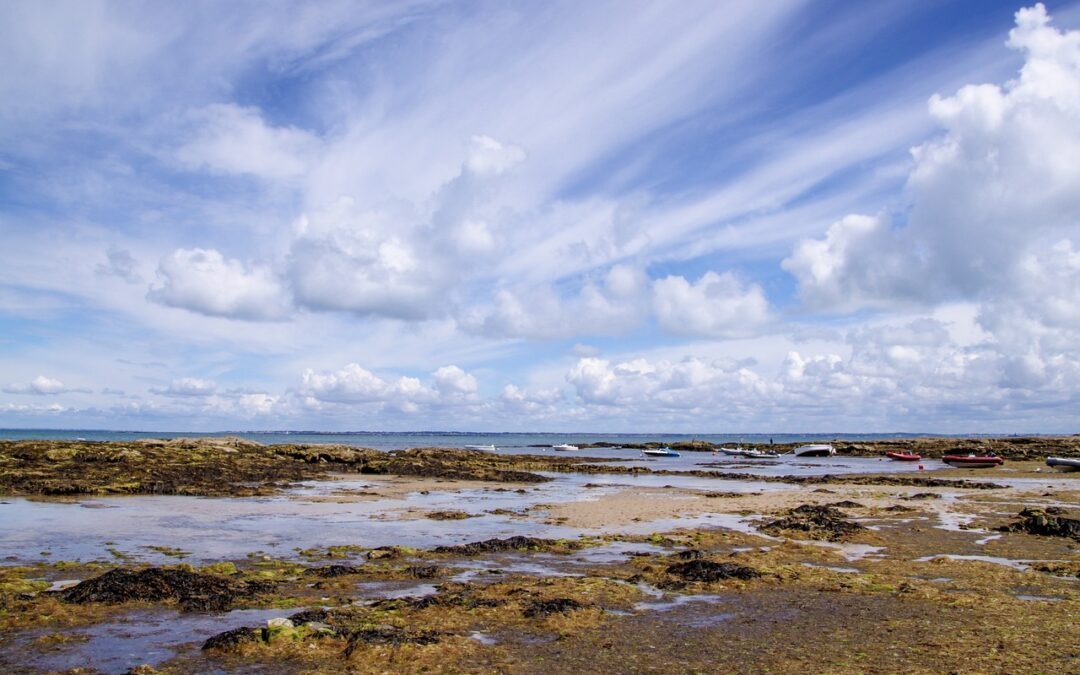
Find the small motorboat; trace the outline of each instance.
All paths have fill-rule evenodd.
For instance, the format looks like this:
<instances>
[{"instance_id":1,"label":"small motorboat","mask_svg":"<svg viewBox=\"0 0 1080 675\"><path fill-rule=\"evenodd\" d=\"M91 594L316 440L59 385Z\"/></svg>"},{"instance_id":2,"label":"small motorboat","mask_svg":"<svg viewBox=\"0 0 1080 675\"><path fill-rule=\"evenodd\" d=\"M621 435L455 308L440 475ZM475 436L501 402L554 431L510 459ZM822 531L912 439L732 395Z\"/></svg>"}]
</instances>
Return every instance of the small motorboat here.
<instances>
[{"instance_id":1,"label":"small motorboat","mask_svg":"<svg viewBox=\"0 0 1080 675\"><path fill-rule=\"evenodd\" d=\"M921 455L915 453L897 452L887 452L886 457L895 461L917 461L921 460Z\"/></svg>"},{"instance_id":2,"label":"small motorboat","mask_svg":"<svg viewBox=\"0 0 1080 675\"><path fill-rule=\"evenodd\" d=\"M1080 471L1080 459L1074 459L1054 457L1049 457L1045 460L1047 465L1059 471L1067 472L1076 471Z\"/></svg>"},{"instance_id":3,"label":"small motorboat","mask_svg":"<svg viewBox=\"0 0 1080 675\"><path fill-rule=\"evenodd\" d=\"M556 451L574 451L579 450L579 447L574 445L568 444L560 444L552 446L552 449Z\"/></svg>"},{"instance_id":4,"label":"small motorboat","mask_svg":"<svg viewBox=\"0 0 1080 675\"><path fill-rule=\"evenodd\" d=\"M745 456L746 451L742 450L741 447L732 448L728 447L722 447L718 449L722 453L729 456Z\"/></svg>"},{"instance_id":5,"label":"small motorboat","mask_svg":"<svg viewBox=\"0 0 1080 675\"><path fill-rule=\"evenodd\" d=\"M942 457L942 461L951 466L961 468L991 468L1003 464L1005 460L995 455L977 455L972 452L967 455L946 455Z\"/></svg>"},{"instance_id":6,"label":"small motorboat","mask_svg":"<svg viewBox=\"0 0 1080 675\"><path fill-rule=\"evenodd\" d=\"M837 454L835 448L830 444L809 444L795 448L793 452L798 457L824 457Z\"/></svg>"},{"instance_id":7,"label":"small motorboat","mask_svg":"<svg viewBox=\"0 0 1080 675\"><path fill-rule=\"evenodd\" d=\"M668 447L662 448L651 448L643 449L642 453L647 456L664 457L679 457L682 455Z\"/></svg>"},{"instance_id":8,"label":"small motorboat","mask_svg":"<svg viewBox=\"0 0 1080 675\"><path fill-rule=\"evenodd\" d=\"M486 445L478 444L480 445L464 445L465 449L482 451L489 452L495 452L496 446L492 444Z\"/></svg>"},{"instance_id":9,"label":"small motorboat","mask_svg":"<svg viewBox=\"0 0 1080 675\"><path fill-rule=\"evenodd\" d=\"M781 455L773 451L763 451L755 449L751 449L743 451L743 456L748 458L767 459L778 459Z\"/></svg>"}]
</instances>

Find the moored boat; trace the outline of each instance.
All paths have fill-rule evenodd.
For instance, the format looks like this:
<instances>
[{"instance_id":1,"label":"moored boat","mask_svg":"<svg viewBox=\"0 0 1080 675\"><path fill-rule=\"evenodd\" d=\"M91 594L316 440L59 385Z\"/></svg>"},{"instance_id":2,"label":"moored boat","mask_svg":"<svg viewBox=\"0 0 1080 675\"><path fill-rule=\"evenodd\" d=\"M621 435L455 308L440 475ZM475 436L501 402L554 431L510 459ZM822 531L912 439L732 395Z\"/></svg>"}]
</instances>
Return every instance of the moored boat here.
<instances>
[{"instance_id":1,"label":"moored boat","mask_svg":"<svg viewBox=\"0 0 1080 675\"><path fill-rule=\"evenodd\" d=\"M718 449L722 453L729 456L744 456L746 451L742 450L741 447L734 448L726 447L722 447Z\"/></svg>"},{"instance_id":2,"label":"moored boat","mask_svg":"<svg viewBox=\"0 0 1080 675\"><path fill-rule=\"evenodd\" d=\"M1074 471L1080 471L1080 459L1076 459L1053 457L1049 457L1045 460L1047 465L1059 471L1067 472Z\"/></svg>"},{"instance_id":3,"label":"moored boat","mask_svg":"<svg viewBox=\"0 0 1080 675\"><path fill-rule=\"evenodd\" d=\"M920 455L915 453L895 452L887 452L886 457L895 461L918 461L922 458Z\"/></svg>"},{"instance_id":4,"label":"moored boat","mask_svg":"<svg viewBox=\"0 0 1080 675\"><path fill-rule=\"evenodd\" d=\"M679 457L682 455L668 447L662 448L651 448L643 449L642 453L647 456L666 457Z\"/></svg>"},{"instance_id":5,"label":"moored boat","mask_svg":"<svg viewBox=\"0 0 1080 675\"><path fill-rule=\"evenodd\" d=\"M579 450L578 446L573 445L564 443L552 446L552 449L556 451L574 451Z\"/></svg>"},{"instance_id":6,"label":"moored boat","mask_svg":"<svg viewBox=\"0 0 1080 675\"><path fill-rule=\"evenodd\" d=\"M496 446L492 444L485 445L479 444L474 445L464 445L465 449L485 451L488 452L495 452Z\"/></svg>"},{"instance_id":7,"label":"moored boat","mask_svg":"<svg viewBox=\"0 0 1080 675\"><path fill-rule=\"evenodd\" d=\"M942 461L950 466L962 468L991 468L1003 464L1005 460L995 455L976 455L972 452L967 455L947 455L943 456Z\"/></svg>"},{"instance_id":8,"label":"moored boat","mask_svg":"<svg viewBox=\"0 0 1080 675\"><path fill-rule=\"evenodd\" d=\"M830 444L809 444L795 448L793 452L798 457L823 457L837 454L835 448Z\"/></svg>"},{"instance_id":9,"label":"moored boat","mask_svg":"<svg viewBox=\"0 0 1080 675\"><path fill-rule=\"evenodd\" d=\"M743 456L748 458L769 459L776 459L780 457L780 455L774 451L763 451L755 449L751 449L743 451Z\"/></svg>"}]
</instances>

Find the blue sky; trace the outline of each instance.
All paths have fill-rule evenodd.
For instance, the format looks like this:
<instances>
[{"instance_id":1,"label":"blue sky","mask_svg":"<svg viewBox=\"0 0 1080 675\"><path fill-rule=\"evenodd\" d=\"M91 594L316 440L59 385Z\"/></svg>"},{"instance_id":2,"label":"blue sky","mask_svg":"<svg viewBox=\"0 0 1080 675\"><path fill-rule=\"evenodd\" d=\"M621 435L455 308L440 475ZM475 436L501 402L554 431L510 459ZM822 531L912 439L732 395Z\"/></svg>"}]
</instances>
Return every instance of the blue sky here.
<instances>
[{"instance_id":1,"label":"blue sky","mask_svg":"<svg viewBox=\"0 0 1080 675\"><path fill-rule=\"evenodd\" d=\"M260 428L762 432L805 431L1076 432L1080 400L1080 3L1034 5L968 0L930 2L439 3L262 3L8 2L0 10L0 192L0 426L207 430Z\"/></svg>"}]
</instances>

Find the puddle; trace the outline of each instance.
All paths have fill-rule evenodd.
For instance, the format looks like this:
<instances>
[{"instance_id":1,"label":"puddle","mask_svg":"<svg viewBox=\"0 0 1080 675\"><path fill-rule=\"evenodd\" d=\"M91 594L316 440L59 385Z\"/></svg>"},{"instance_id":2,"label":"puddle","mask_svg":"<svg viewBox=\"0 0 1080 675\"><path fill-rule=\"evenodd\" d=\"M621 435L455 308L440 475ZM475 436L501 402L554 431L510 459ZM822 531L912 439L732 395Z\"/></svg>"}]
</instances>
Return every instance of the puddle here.
<instances>
[{"instance_id":1,"label":"puddle","mask_svg":"<svg viewBox=\"0 0 1080 675\"><path fill-rule=\"evenodd\" d=\"M837 550L848 562L854 562L867 557L885 557L879 553L887 547L874 546L863 544L817 541L807 540L797 540L797 543L802 544L815 546Z\"/></svg>"},{"instance_id":2,"label":"puddle","mask_svg":"<svg viewBox=\"0 0 1080 675\"><path fill-rule=\"evenodd\" d=\"M634 604L633 609L640 612L667 612L690 603L715 603L721 600L720 596L708 594L698 594L696 595L688 595L674 596L670 599L666 600L643 601Z\"/></svg>"},{"instance_id":3,"label":"puddle","mask_svg":"<svg viewBox=\"0 0 1080 675\"><path fill-rule=\"evenodd\" d=\"M1051 602L1058 602L1063 600L1066 598L1057 597L1041 596L1021 594L1014 596L1018 599L1028 601Z\"/></svg>"},{"instance_id":4,"label":"puddle","mask_svg":"<svg viewBox=\"0 0 1080 675\"><path fill-rule=\"evenodd\" d=\"M914 562L928 562L942 558L961 561L977 561L1006 566L1021 571L1027 570L1029 567L1028 561L1013 560L1001 557L972 555L942 554L937 554L915 559Z\"/></svg>"},{"instance_id":5,"label":"puddle","mask_svg":"<svg viewBox=\"0 0 1080 675\"><path fill-rule=\"evenodd\" d=\"M499 642L491 636L479 631L474 631L470 634L470 638L484 645L493 645Z\"/></svg>"},{"instance_id":6,"label":"puddle","mask_svg":"<svg viewBox=\"0 0 1080 675\"><path fill-rule=\"evenodd\" d=\"M982 546L989 542L1002 538L1003 534L994 534L982 538L975 541L974 544Z\"/></svg>"},{"instance_id":7,"label":"puddle","mask_svg":"<svg viewBox=\"0 0 1080 675\"><path fill-rule=\"evenodd\" d=\"M122 673L140 664L156 665L173 657L182 645L201 642L211 636L238 626L264 624L267 620L288 614L288 610L276 609L258 609L254 610L239 610L218 614L183 614L170 610L146 610L129 613L120 619L82 628L71 628L64 631L90 636L87 641L51 646L48 653L38 653L29 643L34 639L51 632L37 630L16 636L8 648L13 652L15 647L19 647L20 665L43 671L62 671L79 668L111 673Z\"/></svg>"},{"instance_id":8,"label":"puddle","mask_svg":"<svg viewBox=\"0 0 1080 675\"><path fill-rule=\"evenodd\" d=\"M422 597L437 594L437 588L435 584L394 581L384 582L361 582L356 585L357 591L363 600L382 599L393 599L405 597Z\"/></svg>"}]
</instances>

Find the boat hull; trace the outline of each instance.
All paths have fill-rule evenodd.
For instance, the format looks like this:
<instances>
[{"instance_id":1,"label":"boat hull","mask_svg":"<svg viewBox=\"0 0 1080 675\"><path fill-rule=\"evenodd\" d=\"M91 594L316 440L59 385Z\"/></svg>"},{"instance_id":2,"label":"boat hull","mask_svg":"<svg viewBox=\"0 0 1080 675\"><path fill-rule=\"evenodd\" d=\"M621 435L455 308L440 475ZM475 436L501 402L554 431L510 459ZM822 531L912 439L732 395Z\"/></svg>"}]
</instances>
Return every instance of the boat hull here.
<instances>
[{"instance_id":1,"label":"boat hull","mask_svg":"<svg viewBox=\"0 0 1080 675\"><path fill-rule=\"evenodd\" d=\"M680 453L672 451L656 451L644 450L643 453L648 456L659 457L681 457Z\"/></svg>"},{"instance_id":2,"label":"boat hull","mask_svg":"<svg viewBox=\"0 0 1080 675\"><path fill-rule=\"evenodd\" d=\"M797 448L793 451L796 457L826 457L836 454L835 449L830 445L809 445Z\"/></svg>"},{"instance_id":3,"label":"boat hull","mask_svg":"<svg viewBox=\"0 0 1080 675\"><path fill-rule=\"evenodd\" d=\"M993 456L952 456L946 455L941 459L944 463L957 468L990 468L998 466L1004 463L1004 460L999 457Z\"/></svg>"},{"instance_id":4,"label":"boat hull","mask_svg":"<svg viewBox=\"0 0 1080 675\"><path fill-rule=\"evenodd\" d=\"M921 460L921 456L916 454L889 452L885 454L887 458L896 461L917 461Z\"/></svg>"},{"instance_id":5,"label":"boat hull","mask_svg":"<svg viewBox=\"0 0 1080 675\"><path fill-rule=\"evenodd\" d=\"M1080 471L1080 459L1059 458L1055 457L1047 457L1046 464L1058 471L1069 472Z\"/></svg>"}]
</instances>

